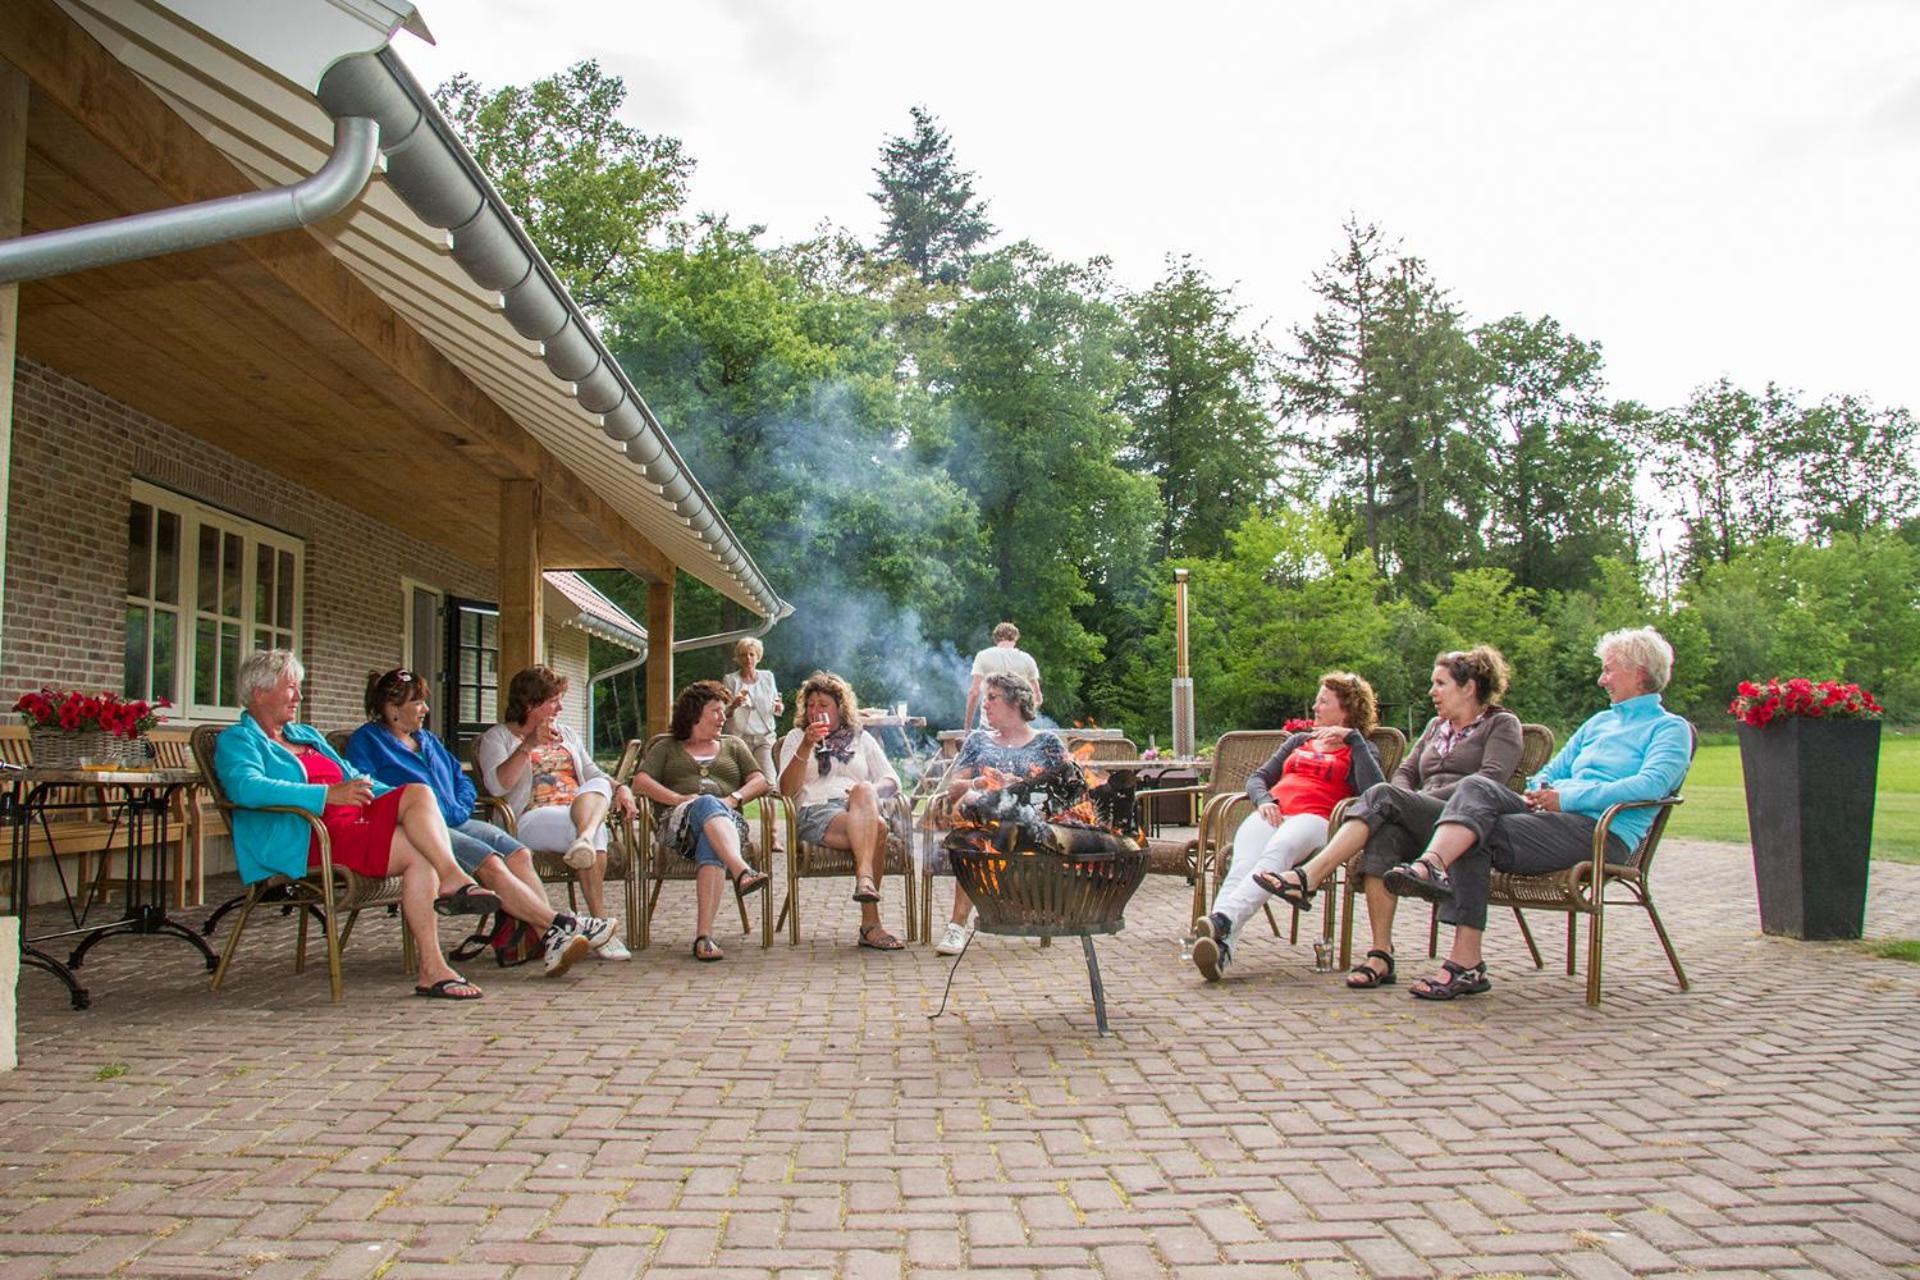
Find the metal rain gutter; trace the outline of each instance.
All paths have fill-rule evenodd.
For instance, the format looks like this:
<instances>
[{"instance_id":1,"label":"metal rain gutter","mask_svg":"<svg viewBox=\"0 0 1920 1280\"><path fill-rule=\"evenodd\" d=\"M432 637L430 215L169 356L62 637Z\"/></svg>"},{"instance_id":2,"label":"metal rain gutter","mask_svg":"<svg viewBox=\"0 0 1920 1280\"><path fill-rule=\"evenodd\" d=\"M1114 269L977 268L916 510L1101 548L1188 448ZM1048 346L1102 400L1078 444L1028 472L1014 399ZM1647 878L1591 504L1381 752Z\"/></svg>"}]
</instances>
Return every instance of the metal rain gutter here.
<instances>
[{"instance_id":1,"label":"metal rain gutter","mask_svg":"<svg viewBox=\"0 0 1920 1280\"><path fill-rule=\"evenodd\" d=\"M555 378L573 385L576 401L655 487L701 544L772 621L792 612L750 558L593 327L425 91L391 48L344 58L328 69L316 93L321 104L333 117L368 116L380 122L388 185L423 223L451 232L451 255L481 288L500 293L507 322L523 337L542 345L542 358Z\"/></svg>"},{"instance_id":2,"label":"metal rain gutter","mask_svg":"<svg viewBox=\"0 0 1920 1280\"><path fill-rule=\"evenodd\" d=\"M0 241L0 286L200 248L239 239L292 230L324 220L345 209L366 187L379 154L380 126L365 116L340 116L334 120L335 149L318 172L294 184Z\"/></svg>"}]
</instances>

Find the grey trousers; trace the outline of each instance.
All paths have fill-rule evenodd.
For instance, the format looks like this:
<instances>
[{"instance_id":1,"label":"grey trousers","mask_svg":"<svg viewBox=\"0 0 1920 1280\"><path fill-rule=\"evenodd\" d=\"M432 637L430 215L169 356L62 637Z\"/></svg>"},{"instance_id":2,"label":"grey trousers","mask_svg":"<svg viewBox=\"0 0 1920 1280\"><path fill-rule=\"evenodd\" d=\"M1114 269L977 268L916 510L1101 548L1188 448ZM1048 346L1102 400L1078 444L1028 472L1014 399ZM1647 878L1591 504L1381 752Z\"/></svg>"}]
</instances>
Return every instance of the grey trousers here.
<instances>
[{"instance_id":1,"label":"grey trousers","mask_svg":"<svg viewBox=\"0 0 1920 1280\"><path fill-rule=\"evenodd\" d=\"M1368 842L1352 867L1354 876L1383 876L1392 867L1413 861L1425 847L1445 809L1444 801L1389 782L1381 782L1367 789L1347 811L1345 819L1365 822L1369 830Z\"/></svg>"},{"instance_id":2,"label":"grey trousers","mask_svg":"<svg viewBox=\"0 0 1920 1280\"><path fill-rule=\"evenodd\" d=\"M1538 813L1528 810L1521 796L1502 783L1476 776L1465 779L1449 798L1435 825L1453 824L1467 827L1476 837L1473 847L1453 862L1448 871L1455 892L1451 900L1440 906L1440 919L1449 925L1485 930L1491 871L1529 875L1567 869L1590 857L1596 818L1564 812ZM1605 859L1610 863L1624 863L1631 852L1617 836L1609 833Z\"/></svg>"}]
</instances>

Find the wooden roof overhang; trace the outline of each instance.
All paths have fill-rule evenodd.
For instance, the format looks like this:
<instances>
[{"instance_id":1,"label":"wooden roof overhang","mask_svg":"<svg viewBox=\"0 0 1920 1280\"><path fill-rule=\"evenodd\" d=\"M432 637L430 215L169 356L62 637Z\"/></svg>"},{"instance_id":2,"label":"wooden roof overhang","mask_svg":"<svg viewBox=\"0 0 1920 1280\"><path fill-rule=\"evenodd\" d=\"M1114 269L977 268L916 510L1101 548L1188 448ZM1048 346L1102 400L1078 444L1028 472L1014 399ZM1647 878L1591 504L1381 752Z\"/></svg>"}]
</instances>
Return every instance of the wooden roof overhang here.
<instances>
[{"instance_id":1,"label":"wooden roof overhang","mask_svg":"<svg viewBox=\"0 0 1920 1280\"><path fill-rule=\"evenodd\" d=\"M194 435L485 568L500 560L500 481L533 480L542 487L541 562L558 568L620 567L655 582L685 570L760 614L780 604L731 542L731 566L605 437L539 361L540 346L516 335L499 314L499 296L476 287L447 256L447 234L421 224L378 177L349 211L320 226L22 284L19 351ZM25 186L25 234L236 194L302 177L320 167L331 138L331 121L310 96L196 34L166 10L129 0L11 0L0 8L0 53L30 81Z\"/></svg>"}]
</instances>

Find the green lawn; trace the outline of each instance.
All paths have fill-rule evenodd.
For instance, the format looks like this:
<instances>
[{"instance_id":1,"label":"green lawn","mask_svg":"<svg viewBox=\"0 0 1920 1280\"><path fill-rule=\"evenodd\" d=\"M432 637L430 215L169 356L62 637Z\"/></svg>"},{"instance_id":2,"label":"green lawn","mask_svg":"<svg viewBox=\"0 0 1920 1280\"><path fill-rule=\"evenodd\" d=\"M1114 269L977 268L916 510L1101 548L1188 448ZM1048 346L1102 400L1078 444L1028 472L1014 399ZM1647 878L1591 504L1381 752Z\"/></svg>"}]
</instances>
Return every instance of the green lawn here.
<instances>
[{"instance_id":1,"label":"green lawn","mask_svg":"<svg viewBox=\"0 0 1920 1280\"><path fill-rule=\"evenodd\" d=\"M1676 837L1747 843L1748 831L1740 751L1732 737L1715 735L1702 743L1683 791L1686 801L1675 813L1667 830ZM1920 734L1882 732L1872 856L1893 861L1920 863Z\"/></svg>"}]
</instances>

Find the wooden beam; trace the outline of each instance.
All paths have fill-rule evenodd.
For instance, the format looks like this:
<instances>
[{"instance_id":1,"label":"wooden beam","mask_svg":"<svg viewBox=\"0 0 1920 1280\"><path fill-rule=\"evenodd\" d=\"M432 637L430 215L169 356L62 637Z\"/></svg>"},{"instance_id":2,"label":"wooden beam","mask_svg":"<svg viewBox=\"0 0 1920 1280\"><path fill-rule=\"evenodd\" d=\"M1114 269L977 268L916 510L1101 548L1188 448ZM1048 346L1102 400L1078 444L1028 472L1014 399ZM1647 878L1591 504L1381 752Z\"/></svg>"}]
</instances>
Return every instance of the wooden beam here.
<instances>
[{"instance_id":1,"label":"wooden beam","mask_svg":"<svg viewBox=\"0 0 1920 1280\"><path fill-rule=\"evenodd\" d=\"M509 464L514 473L539 485L554 516L571 515L575 533L582 525L620 566L649 582L673 579L675 565L587 484L539 442L384 301L304 230L235 242L285 288L382 361L403 380L466 425ZM14 62L41 92L107 147L150 178L171 200L188 203L255 190L254 183L51 0L9 0L0 7L0 57Z\"/></svg>"},{"instance_id":2,"label":"wooden beam","mask_svg":"<svg viewBox=\"0 0 1920 1280\"><path fill-rule=\"evenodd\" d=\"M18 237L23 226L29 86L28 76L10 63L0 60L0 240ZM19 285L0 286L0 615L4 615L4 590L11 441L18 332Z\"/></svg>"},{"instance_id":3,"label":"wooden beam","mask_svg":"<svg viewBox=\"0 0 1920 1280\"><path fill-rule=\"evenodd\" d=\"M648 736L665 732L669 729L675 694L672 644L674 636L674 584L671 578L661 583L649 583L647 587L647 607L648 655L646 661L646 723Z\"/></svg>"},{"instance_id":4,"label":"wooden beam","mask_svg":"<svg viewBox=\"0 0 1920 1280\"><path fill-rule=\"evenodd\" d=\"M500 714L504 717L509 682L516 673L541 661L544 622L540 538L542 496L538 485L530 481L512 480L501 482L499 534L499 686Z\"/></svg>"}]
</instances>

